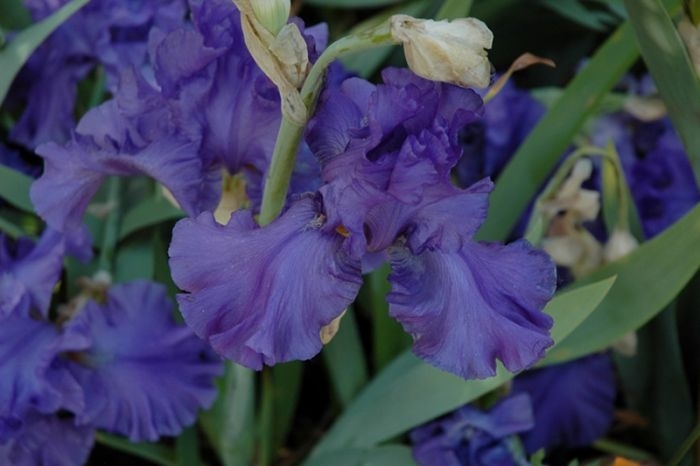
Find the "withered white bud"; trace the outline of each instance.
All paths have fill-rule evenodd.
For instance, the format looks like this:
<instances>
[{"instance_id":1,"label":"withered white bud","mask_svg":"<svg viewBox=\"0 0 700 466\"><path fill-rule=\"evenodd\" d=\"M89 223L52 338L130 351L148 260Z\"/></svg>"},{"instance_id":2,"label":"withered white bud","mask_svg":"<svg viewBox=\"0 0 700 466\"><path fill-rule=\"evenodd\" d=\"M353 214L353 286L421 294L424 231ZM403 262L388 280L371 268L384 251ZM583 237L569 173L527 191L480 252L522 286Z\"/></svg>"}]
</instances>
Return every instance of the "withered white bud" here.
<instances>
[{"instance_id":1,"label":"withered white bud","mask_svg":"<svg viewBox=\"0 0 700 466\"><path fill-rule=\"evenodd\" d=\"M282 28L287 22L290 14L291 4L290 0L250 0L250 5L258 21L270 32L276 36Z\"/></svg>"},{"instance_id":2,"label":"withered white bud","mask_svg":"<svg viewBox=\"0 0 700 466\"><path fill-rule=\"evenodd\" d=\"M678 25L678 31L685 45L694 68L697 75L700 76L700 27L693 24L688 19L682 19Z\"/></svg>"},{"instance_id":3,"label":"withered white bud","mask_svg":"<svg viewBox=\"0 0 700 466\"><path fill-rule=\"evenodd\" d=\"M571 172L559 189L553 199L550 199L543 203L542 208L543 212L552 218L562 211L569 211L575 214L577 220L591 220L596 218L600 209L600 196L599 192L582 188L582 184L591 176L593 169L593 165L590 159L580 159L575 164Z\"/></svg>"},{"instance_id":4,"label":"withered white bud","mask_svg":"<svg viewBox=\"0 0 700 466\"><path fill-rule=\"evenodd\" d=\"M486 87L490 84L491 69L486 50L492 48L493 34L483 22L474 18L462 18L451 21L438 21L418 19L405 15L393 15L390 20L392 37L403 44L405 56L411 70L418 75L427 79L455 84L464 87Z\"/></svg>"},{"instance_id":5,"label":"withered white bud","mask_svg":"<svg viewBox=\"0 0 700 466\"><path fill-rule=\"evenodd\" d=\"M631 357L635 356L637 352L638 340L636 332L634 331L628 333L611 345L616 351L624 356Z\"/></svg>"},{"instance_id":6,"label":"withered white bud","mask_svg":"<svg viewBox=\"0 0 700 466\"><path fill-rule=\"evenodd\" d=\"M298 28L293 24L289 24L282 28L278 35L274 35L265 29L254 16L242 15L241 22L245 40L249 51L260 68L276 84L282 99L282 108L283 114L297 125L303 126L307 120L307 110L301 98L298 88L305 79L309 66L307 46Z\"/></svg>"},{"instance_id":7,"label":"withered white bud","mask_svg":"<svg viewBox=\"0 0 700 466\"><path fill-rule=\"evenodd\" d=\"M340 321L347 311L346 309L337 317L333 320L327 325L320 329L319 336L323 344L328 344L337 333L339 329L340 325Z\"/></svg>"},{"instance_id":8,"label":"withered white bud","mask_svg":"<svg viewBox=\"0 0 700 466\"><path fill-rule=\"evenodd\" d=\"M629 254L639 246L638 242L629 231L616 228L610 236L604 248L603 254L606 262L611 262L621 258Z\"/></svg>"}]
</instances>

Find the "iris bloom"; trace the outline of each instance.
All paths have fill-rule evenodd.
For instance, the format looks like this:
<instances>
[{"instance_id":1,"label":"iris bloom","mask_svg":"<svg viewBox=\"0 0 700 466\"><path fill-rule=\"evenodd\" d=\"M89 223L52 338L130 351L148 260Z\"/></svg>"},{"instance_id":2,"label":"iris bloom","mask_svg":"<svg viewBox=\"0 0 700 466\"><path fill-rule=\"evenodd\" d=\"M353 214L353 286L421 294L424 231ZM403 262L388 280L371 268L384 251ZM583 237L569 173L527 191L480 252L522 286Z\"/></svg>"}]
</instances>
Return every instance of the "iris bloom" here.
<instances>
[{"instance_id":1,"label":"iris bloom","mask_svg":"<svg viewBox=\"0 0 700 466\"><path fill-rule=\"evenodd\" d=\"M520 370L537 361L552 342L548 334L552 319L540 311L551 296L555 280L554 267L546 255L523 242L504 245L475 243L471 238L485 218L491 182L485 179L464 190L452 186L449 173L461 156L458 132L481 113L481 100L473 91L425 80L406 70L385 70L383 85L376 86L354 77L326 90L306 138L321 166L322 185L318 191L294 201L279 219L260 229L247 212L237 212L226 226L216 225L210 213L181 221L175 228L169 253L173 279L186 293L178 298L186 322L221 354L251 368L296 359L309 359L321 349L320 329L334 321L355 298L360 285L362 260L368 255L382 255L391 265L390 312L414 338L414 352L432 364L467 378L493 376L497 358L510 370Z\"/></svg>"}]
</instances>

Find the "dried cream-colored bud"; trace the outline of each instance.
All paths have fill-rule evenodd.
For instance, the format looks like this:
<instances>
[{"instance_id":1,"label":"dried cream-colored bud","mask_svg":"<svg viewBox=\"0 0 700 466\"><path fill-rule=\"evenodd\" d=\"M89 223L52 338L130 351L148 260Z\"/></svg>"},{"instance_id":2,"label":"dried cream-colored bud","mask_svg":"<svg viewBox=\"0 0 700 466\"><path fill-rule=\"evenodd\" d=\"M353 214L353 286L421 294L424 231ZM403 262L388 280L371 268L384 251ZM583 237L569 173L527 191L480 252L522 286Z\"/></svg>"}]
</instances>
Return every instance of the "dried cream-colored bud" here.
<instances>
[{"instance_id":1,"label":"dried cream-colored bud","mask_svg":"<svg viewBox=\"0 0 700 466\"><path fill-rule=\"evenodd\" d=\"M611 262L621 258L629 254L639 246L638 242L629 231L616 228L610 236L604 248L604 258L606 262Z\"/></svg>"},{"instance_id":2,"label":"dried cream-colored bud","mask_svg":"<svg viewBox=\"0 0 700 466\"><path fill-rule=\"evenodd\" d=\"M668 114L667 109L662 99L658 97L649 97L631 96L626 99L623 106L624 110L640 120L646 122L653 122L665 117Z\"/></svg>"},{"instance_id":3,"label":"dried cream-colored bud","mask_svg":"<svg viewBox=\"0 0 700 466\"><path fill-rule=\"evenodd\" d=\"M274 35L264 28L254 15L248 15L242 14L241 21L245 41L249 51L262 71L272 80L279 90L282 100L282 111L285 116L299 126L303 126L307 120L307 110L302 100L298 89L305 79L309 66L307 46L297 26L293 24L289 24L282 28L278 35Z\"/></svg>"},{"instance_id":4,"label":"dried cream-colored bud","mask_svg":"<svg viewBox=\"0 0 700 466\"><path fill-rule=\"evenodd\" d=\"M277 60L285 75L295 88L301 88L307 75L310 64L308 57L307 45L298 27L294 24L286 24L279 32L272 43L269 45L269 49Z\"/></svg>"},{"instance_id":5,"label":"dried cream-colored bud","mask_svg":"<svg viewBox=\"0 0 700 466\"><path fill-rule=\"evenodd\" d=\"M416 19L406 15L394 15L390 20L392 37L403 44L407 62L412 71L424 78L437 81L446 82L465 87L486 87L490 84L491 69L486 50L492 48L493 34L483 22L474 18L462 18L451 21L439 21Z\"/></svg>"},{"instance_id":6,"label":"dried cream-colored bud","mask_svg":"<svg viewBox=\"0 0 700 466\"><path fill-rule=\"evenodd\" d=\"M542 204L542 211L551 218L555 217L559 212L566 211L571 212L575 217L576 221L592 220L596 218L600 209L600 195L597 191L589 190L582 188L582 184L591 176L593 169L593 165L590 159L581 159L576 162L572 171L556 193L553 199L548 200Z\"/></svg>"},{"instance_id":7,"label":"dried cream-colored bud","mask_svg":"<svg viewBox=\"0 0 700 466\"><path fill-rule=\"evenodd\" d=\"M291 4L290 0L250 0L250 6L259 22L269 31L276 36L282 28L287 22L290 14Z\"/></svg>"},{"instance_id":8,"label":"dried cream-colored bud","mask_svg":"<svg viewBox=\"0 0 700 466\"><path fill-rule=\"evenodd\" d=\"M321 340L324 345L329 343L332 339L337 333L339 329L341 319L345 314L348 310L344 310L342 313L327 325L321 328L319 335Z\"/></svg>"},{"instance_id":9,"label":"dried cream-colored bud","mask_svg":"<svg viewBox=\"0 0 700 466\"><path fill-rule=\"evenodd\" d=\"M633 331L628 333L611 345L616 351L624 356L631 357L635 356L637 352L638 342L637 336L635 331Z\"/></svg>"},{"instance_id":10,"label":"dried cream-colored bud","mask_svg":"<svg viewBox=\"0 0 700 466\"><path fill-rule=\"evenodd\" d=\"M696 73L700 77L700 27L695 25L686 19L682 19L678 25L678 31L685 45Z\"/></svg>"}]
</instances>

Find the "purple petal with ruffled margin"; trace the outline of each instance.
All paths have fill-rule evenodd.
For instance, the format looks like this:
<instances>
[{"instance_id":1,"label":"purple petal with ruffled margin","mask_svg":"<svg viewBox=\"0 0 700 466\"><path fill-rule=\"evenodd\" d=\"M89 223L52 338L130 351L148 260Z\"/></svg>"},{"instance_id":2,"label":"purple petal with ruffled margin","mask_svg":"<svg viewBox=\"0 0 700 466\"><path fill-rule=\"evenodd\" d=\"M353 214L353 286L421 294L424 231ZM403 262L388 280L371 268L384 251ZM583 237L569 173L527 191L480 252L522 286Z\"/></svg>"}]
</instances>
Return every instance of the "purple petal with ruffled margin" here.
<instances>
[{"instance_id":1,"label":"purple petal with ruffled margin","mask_svg":"<svg viewBox=\"0 0 700 466\"><path fill-rule=\"evenodd\" d=\"M654 146L645 156L630 164L629 172L631 192L636 203L644 231L648 237L653 237L678 220L700 202L700 192L687 155L669 120L665 119L661 125L663 129Z\"/></svg>"},{"instance_id":2,"label":"purple petal with ruffled margin","mask_svg":"<svg viewBox=\"0 0 700 466\"><path fill-rule=\"evenodd\" d=\"M390 315L398 320L414 339L414 352L431 364L465 378L483 378L495 375L496 359L500 359L509 371L518 371L530 366L544 355L544 350L553 343L548 333L553 319L540 311L555 292L555 267L547 255L522 240L508 245L466 243L458 252L448 253L427 250L416 257L406 248L397 245L389 250L392 273L388 276L393 288L386 300L390 303Z\"/></svg>"},{"instance_id":3,"label":"purple petal with ruffled margin","mask_svg":"<svg viewBox=\"0 0 700 466\"><path fill-rule=\"evenodd\" d=\"M133 441L155 440L163 435L174 436L195 421L198 411L210 407L216 396L214 378L222 372L223 366L207 346L186 327L176 324L172 316L173 307L163 286L143 281L138 281L112 286L107 293L107 302L102 306L90 301L80 314L67 323L66 331L86 336L91 344L83 351L70 353L69 369L83 388L85 395L85 409L75 415L77 424L88 424L127 436Z\"/></svg>"},{"instance_id":4,"label":"purple petal with ruffled margin","mask_svg":"<svg viewBox=\"0 0 700 466\"><path fill-rule=\"evenodd\" d=\"M185 1L179 0L125 2L118 0L94 0L82 8L57 29L33 55L20 73L12 93L19 93L27 103L20 119L11 131L10 138L32 149L50 141L62 144L68 142L74 123L74 114L78 84L98 63L104 67L108 90L115 92L120 71L133 66L138 69L144 67L147 57L147 43L150 31L153 27L168 31L185 23ZM65 3L50 0L24 0L35 21L45 18Z\"/></svg>"},{"instance_id":5,"label":"purple petal with ruffled margin","mask_svg":"<svg viewBox=\"0 0 700 466\"><path fill-rule=\"evenodd\" d=\"M413 455L419 465L424 466L500 465L507 466L529 464L522 458L515 458L508 444L509 437L530 430L534 424L533 415L529 397L523 393L502 399L487 412L482 411L471 405L467 405L442 418L419 427L410 432Z\"/></svg>"},{"instance_id":6,"label":"purple petal with ruffled margin","mask_svg":"<svg viewBox=\"0 0 700 466\"><path fill-rule=\"evenodd\" d=\"M16 466L73 466L85 464L94 443L94 429L90 426L76 426L71 419L60 419L54 415L43 415L36 413L31 413L25 417L24 427L16 433L14 437L6 442L0 444L0 464Z\"/></svg>"},{"instance_id":7,"label":"purple petal with ruffled margin","mask_svg":"<svg viewBox=\"0 0 700 466\"><path fill-rule=\"evenodd\" d=\"M604 435L613 422L616 392L615 374L612 360L608 354L597 354L562 364L526 372L515 377L512 388L513 393L528 393L532 401L535 418L535 428L521 436L527 452L532 453L541 448L549 449L560 446L571 447L579 447L588 445Z\"/></svg>"},{"instance_id":8,"label":"purple petal with ruffled margin","mask_svg":"<svg viewBox=\"0 0 700 466\"><path fill-rule=\"evenodd\" d=\"M27 317L28 310L19 308L0 321L0 439L6 438L22 426L25 415L33 409L43 413L51 413L61 408L80 410L82 403L74 381L69 375L59 373L64 369L54 361L59 353L83 348L86 342L81 336L61 332L52 324Z\"/></svg>"},{"instance_id":9,"label":"purple petal with ruffled margin","mask_svg":"<svg viewBox=\"0 0 700 466\"><path fill-rule=\"evenodd\" d=\"M460 134L464 154L457 165L455 172L460 185L467 186L485 177L496 178L543 115L546 109L526 91L518 88L509 80L498 94L484 106L483 119L468 125Z\"/></svg>"},{"instance_id":10,"label":"purple petal with ruffled margin","mask_svg":"<svg viewBox=\"0 0 700 466\"><path fill-rule=\"evenodd\" d=\"M0 235L0 275L9 275L21 285L28 295L31 301L31 308L37 310L46 318L53 291L62 271L64 253L66 248L63 235L51 229L46 229L36 244L28 238L18 238L11 247L9 239ZM7 287L9 278L2 279Z\"/></svg>"},{"instance_id":11,"label":"purple petal with ruffled margin","mask_svg":"<svg viewBox=\"0 0 700 466\"><path fill-rule=\"evenodd\" d=\"M363 227L369 251L379 251L390 247L399 236L404 236L408 247L413 254L419 254L427 248L431 250L437 248L444 252L457 250L476 233L486 215L488 206L488 195L494 185L488 180L484 180L463 191L446 182L429 186L423 191L421 200L417 205L405 204L392 199L373 208L367 213Z\"/></svg>"},{"instance_id":12,"label":"purple petal with ruffled margin","mask_svg":"<svg viewBox=\"0 0 700 466\"><path fill-rule=\"evenodd\" d=\"M176 225L169 251L171 271L176 285L190 293L178 296L181 311L187 323L201 337L208 341L218 353L247 367L260 370L263 365L313 357L321 348L320 329L331 322L354 300L361 283L359 260L351 260L341 250L343 237L335 231L324 229L324 218L318 202L308 196L296 201L280 218L263 228L258 228L248 211L235 212L226 226L216 224L211 215L206 213L195 219L183 219Z\"/></svg>"},{"instance_id":13,"label":"purple petal with ruffled margin","mask_svg":"<svg viewBox=\"0 0 700 466\"><path fill-rule=\"evenodd\" d=\"M149 175L168 187L185 211L192 215L200 211L201 193L203 183L197 174L201 169L201 163L191 154L196 154L196 143L178 138L162 138L133 154L122 154L112 151L104 151L97 148L88 148L73 141L63 148L52 143L40 146L36 151L44 158L46 165L44 175L33 184L30 192L32 200L38 212L52 227L62 231L69 231L80 227L83 215L92 198L109 175L124 176Z\"/></svg>"}]
</instances>

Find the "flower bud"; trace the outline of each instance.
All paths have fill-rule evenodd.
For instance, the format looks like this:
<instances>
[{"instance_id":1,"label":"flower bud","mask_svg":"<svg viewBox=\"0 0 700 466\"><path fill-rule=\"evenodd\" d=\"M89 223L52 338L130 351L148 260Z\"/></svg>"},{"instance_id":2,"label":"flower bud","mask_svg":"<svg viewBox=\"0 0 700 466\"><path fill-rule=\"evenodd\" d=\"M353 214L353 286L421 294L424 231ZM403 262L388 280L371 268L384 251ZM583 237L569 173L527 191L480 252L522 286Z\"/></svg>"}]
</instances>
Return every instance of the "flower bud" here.
<instances>
[{"instance_id":1,"label":"flower bud","mask_svg":"<svg viewBox=\"0 0 700 466\"><path fill-rule=\"evenodd\" d=\"M627 230L615 228L613 232L610 236L604 248L603 256L606 262L611 262L621 258L629 254L637 248L639 244L632 234Z\"/></svg>"},{"instance_id":2,"label":"flower bud","mask_svg":"<svg viewBox=\"0 0 700 466\"><path fill-rule=\"evenodd\" d=\"M321 328L319 335L321 340L324 345L328 344L337 333L339 329L340 325L340 321L347 311L346 308L339 316L334 319L327 325Z\"/></svg>"},{"instance_id":3,"label":"flower bud","mask_svg":"<svg viewBox=\"0 0 700 466\"><path fill-rule=\"evenodd\" d=\"M250 5L258 21L270 32L276 36L289 19L291 4L290 0L251 0Z\"/></svg>"},{"instance_id":4,"label":"flower bud","mask_svg":"<svg viewBox=\"0 0 700 466\"><path fill-rule=\"evenodd\" d=\"M455 84L464 87L486 87L490 84L491 69L486 50L492 48L493 34L483 22L474 18L462 18L451 21L439 21L416 19L406 15L395 15L390 20L392 37L404 44L404 51L409 67L418 75L427 79Z\"/></svg>"}]
</instances>

